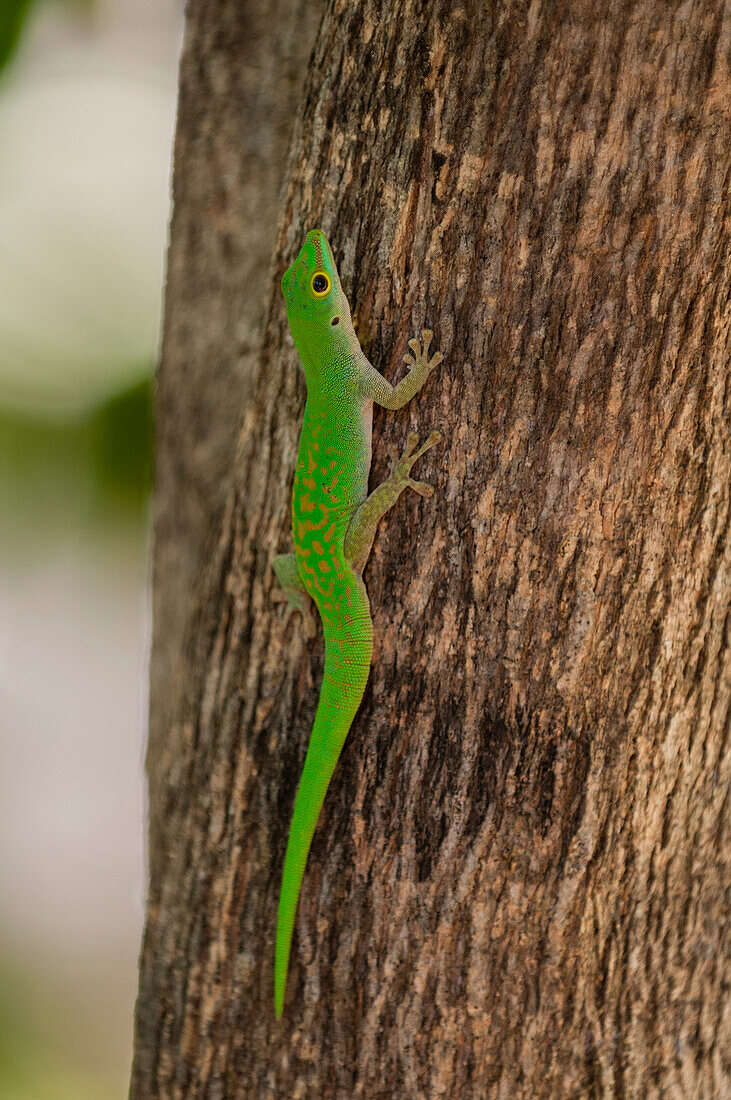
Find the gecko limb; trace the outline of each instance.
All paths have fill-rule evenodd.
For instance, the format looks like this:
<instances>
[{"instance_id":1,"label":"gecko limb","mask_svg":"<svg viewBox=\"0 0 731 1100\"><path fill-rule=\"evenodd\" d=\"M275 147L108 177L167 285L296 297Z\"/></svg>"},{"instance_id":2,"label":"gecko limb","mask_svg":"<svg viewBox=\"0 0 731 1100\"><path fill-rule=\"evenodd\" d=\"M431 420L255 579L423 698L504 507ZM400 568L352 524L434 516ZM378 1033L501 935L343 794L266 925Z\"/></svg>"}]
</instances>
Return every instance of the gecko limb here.
<instances>
[{"instance_id":1,"label":"gecko limb","mask_svg":"<svg viewBox=\"0 0 731 1100\"><path fill-rule=\"evenodd\" d=\"M367 397L383 407L393 410L399 409L407 404L424 383L431 370L443 360L443 355L438 351L430 359L428 353L433 334L431 330L424 329L421 335L421 340L415 337L408 341L413 354L404 354L404 362L409 366L409 373L394 388L363 355L361 363L361 385L364 393Z\"/></svg>"},{"instance_id":2,"label":"gecko limb","mask_svg":"<svg viewBox=\"0 0 731 1100\"><path fill-rule=\"evenodd\" d=\"M345 535L344 546L345 555L355 571L361 573L366 563L371 550L379 520L396 502L403 491L410 487L423 496L432 496L434 489L428 483L413 480L410 476L411 469L419 457L442 440L442 435L437 431L433 431L417 451L418 439L416 433L409 433L406 450L401 457L391 455L395 463L391 476L374 490L356 511Z\"/></svg>"},{"instance_id":3,"label":"gecko limb","mask_svg":"<svg viewBox=\"0 0 731 1100\"><path fill-rule=\"evenodd\" d=\"M295 553L277 555L273 560L273 566L281 591L276 590L273 594L275 599L286 600L288 607L288 618L294 611L300 611L306 636L310 638L315 636L316 630L312 612L313 602L300 577Z\"/></svg>"}]
</instances>

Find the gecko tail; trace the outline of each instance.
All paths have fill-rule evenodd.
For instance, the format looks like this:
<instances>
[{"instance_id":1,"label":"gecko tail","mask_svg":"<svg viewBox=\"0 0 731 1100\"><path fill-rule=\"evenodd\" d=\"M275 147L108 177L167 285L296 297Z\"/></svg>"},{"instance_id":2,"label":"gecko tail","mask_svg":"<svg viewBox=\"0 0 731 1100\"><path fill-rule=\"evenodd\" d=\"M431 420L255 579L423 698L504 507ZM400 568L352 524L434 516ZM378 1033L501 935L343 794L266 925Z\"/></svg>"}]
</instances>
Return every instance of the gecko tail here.
<instances>
[{"instance_id":1,"label":"gecko tail","mask_svg":"<svg viewBox=\"0 0 731 1100\"><path fill-rule=\"evenodd\" d=\"M364 692L368 677L372 650L372 627L367 598L361 581L363 607L355 608L350 622L338 629L325 625L325 660L323 682L310 740L296 796L284 862L277 920L274 975L275 1011L278 1020L282 1015L292 938L300 890L309 851L319 815L342 748Z\"/></svg>"}]
</instances>

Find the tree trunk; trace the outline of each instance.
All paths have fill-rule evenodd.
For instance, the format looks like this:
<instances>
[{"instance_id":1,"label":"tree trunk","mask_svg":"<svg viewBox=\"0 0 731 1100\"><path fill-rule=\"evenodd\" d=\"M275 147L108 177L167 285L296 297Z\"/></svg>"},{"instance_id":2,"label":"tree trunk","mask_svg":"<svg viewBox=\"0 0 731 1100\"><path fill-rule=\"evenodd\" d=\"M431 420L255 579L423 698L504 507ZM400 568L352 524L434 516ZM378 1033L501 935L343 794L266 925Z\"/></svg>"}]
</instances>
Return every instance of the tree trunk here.
<instances>
[{"instance_id":1,"label":"tree trunk","mask_svg":"<svg viewBox=\"0 0 731 1100\"><path fill-rule=\"evenodd\" d=\"M188 596L196 582L232 470L237 432L260 341L262 290L268 283L281 205L278 197L308 61L323 5L316 0L189 0L181 68L174 164L174 210L167 276L163 354L157 387L157 462L154 518L153 651L151 666L150 739L148 752L151 881L158 881L158 813L164 813L164 794L157 788L168 767L164 757L167 733L175 723L187 674L182 639L200 610Z\"/></svg>"},{"instance_id":2,"label":"tree trunk","mask_svg":"<svg viewBox=\"0 0 731 1100\"><path fill-rule=\"evenodd\" d=\"M133 1097L722 1097L727 1070L728 767L731 430L729 219L731 14L719 0L422 3L330 0L314 48L290 164L274 266L240 291L252 227L235 214L247 183L247 133L233 81L248 47L240 4L198 0L190 9L177 147L176 202L159 398L160 458L151 734L151 885L140 976ZM381 526L365 577L374 613L375 648L370 683L327 797L303 882L284 1017L277 1025L273 1009L274 926L286 832L318 694L323 650L271 601L273 554L289 548L290 492L305 390L286 325L278 278L313 225L329 234L366 355L395 382L407 339L428 322L446 359L406 410L374 415L374 484L387 474L386 446L438 426L447 440L418 470L438 488L431 501L405 496ZM213 368L226 396L225 425L241 412L241 439L206 568L186 569L185 616L160 611L182 597L176 557L200 560L200 539L168 519L221 477L223 452L208 444L220 429L208 423L194 451L201 382ZM266 318L256 352L238 373L238 318L261 303ZM213 266L211 292L199 253L201 237ZM188 450L200 469L197 482L178 459Z\"/></svg>"}]
</instances>

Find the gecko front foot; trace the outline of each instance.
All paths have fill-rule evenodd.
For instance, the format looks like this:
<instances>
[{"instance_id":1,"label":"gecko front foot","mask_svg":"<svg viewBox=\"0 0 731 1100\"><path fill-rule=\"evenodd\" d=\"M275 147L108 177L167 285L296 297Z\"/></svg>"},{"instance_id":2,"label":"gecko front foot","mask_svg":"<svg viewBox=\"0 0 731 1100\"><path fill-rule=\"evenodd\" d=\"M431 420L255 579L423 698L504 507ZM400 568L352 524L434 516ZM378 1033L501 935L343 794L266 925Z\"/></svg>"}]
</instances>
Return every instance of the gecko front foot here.
<instances>
[{"instance_id":1,"label":"gecko front foot","mask_svg":"<svg viewBox=\"0 0 731 1100\"><path fill-rule=\"evenodd\" d=\"M395 463L393 473L394 480L401 485L409 486L421 495L427 497L433 495L434 490L433 486L426 482L413 480L409 475L414 464L424 453L442 441L442 434L438 431L433 431L418 450L418 436L414 431L408 434L406 450L400 458L392 454Z\"/></svg>"},{"instance_id":2,"label":"gecko front foot","mask_svg":"<svg viewBox=\"0 0 731 1100\"><path fill-rule=\"evenodd\" d=\"M409 369L425 376L444 359L442 353L437 352L429 359L428 352L433 336L433 331L424 328L421 335L421 341L416 337L409 340L408 344L414 354L405 354L403 358Z\"/></svg>"}]
</instances>

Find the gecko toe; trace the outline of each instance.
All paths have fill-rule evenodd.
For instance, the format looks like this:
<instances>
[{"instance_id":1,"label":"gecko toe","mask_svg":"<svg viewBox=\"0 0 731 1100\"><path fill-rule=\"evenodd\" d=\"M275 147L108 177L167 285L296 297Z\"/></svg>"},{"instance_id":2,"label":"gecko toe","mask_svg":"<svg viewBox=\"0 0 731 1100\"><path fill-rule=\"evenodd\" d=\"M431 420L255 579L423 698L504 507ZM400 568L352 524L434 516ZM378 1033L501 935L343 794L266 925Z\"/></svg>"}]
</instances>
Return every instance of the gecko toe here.
<instances>
[{"instance_id":1,"label":"gecko toe","mask_svg":"<svg viewBox=\"0 0 731 1100\"><path fill-rule=\"evenodd\" d=\"M417 481L409 479L408 485L420 495L424 497L431 497L434 493L434 488L431 484L421 481Z\"/></svg>"},{"instance_id":2,"label":"gecko toe","mask_svg":"<svg viewBox=\"0 0 731 1100\"><path fill-rule=\"evenodd\" d=\"M316 635L316 629L314 620L311 615L303 616L303 620L304 632L307 639L313 639Z\"/></svg>"}]
</instances>

